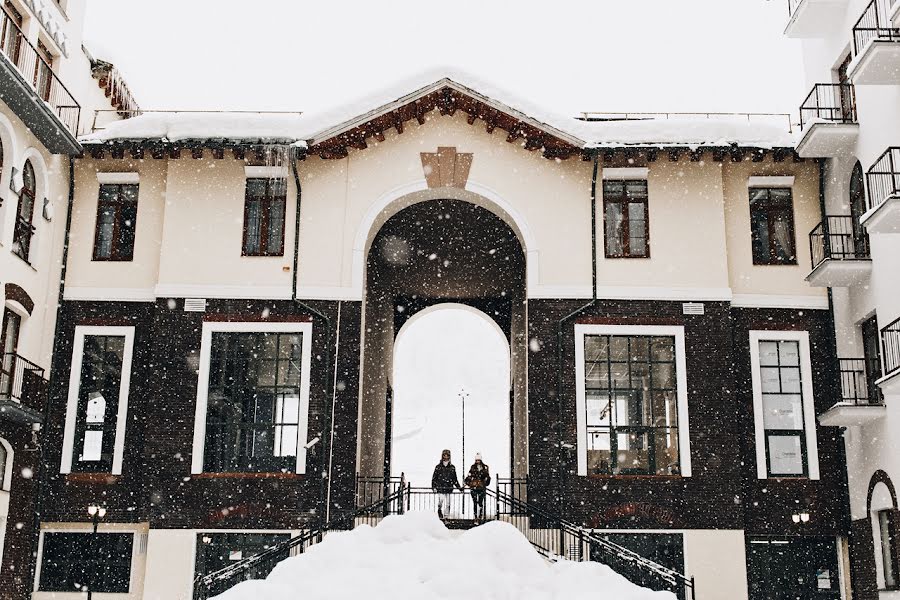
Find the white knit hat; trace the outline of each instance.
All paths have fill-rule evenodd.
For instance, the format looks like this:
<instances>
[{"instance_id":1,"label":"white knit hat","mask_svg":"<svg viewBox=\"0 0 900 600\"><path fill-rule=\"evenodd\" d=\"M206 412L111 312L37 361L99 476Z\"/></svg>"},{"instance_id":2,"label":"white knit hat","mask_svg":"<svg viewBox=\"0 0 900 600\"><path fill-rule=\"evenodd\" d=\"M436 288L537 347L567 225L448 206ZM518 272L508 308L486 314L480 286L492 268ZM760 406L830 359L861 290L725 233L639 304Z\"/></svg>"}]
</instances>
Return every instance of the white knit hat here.
<instances>
[{"instance_id":1,"label":"white knit hat","mask_svg":"<svg viewBox=\"0 0 900 600\"><path fill-rule=\"evenodd\" d=\"M475 456L475 460L478 461L482 460L482 456L480 453L476 453Z\"/></svg>"}]
</instances>

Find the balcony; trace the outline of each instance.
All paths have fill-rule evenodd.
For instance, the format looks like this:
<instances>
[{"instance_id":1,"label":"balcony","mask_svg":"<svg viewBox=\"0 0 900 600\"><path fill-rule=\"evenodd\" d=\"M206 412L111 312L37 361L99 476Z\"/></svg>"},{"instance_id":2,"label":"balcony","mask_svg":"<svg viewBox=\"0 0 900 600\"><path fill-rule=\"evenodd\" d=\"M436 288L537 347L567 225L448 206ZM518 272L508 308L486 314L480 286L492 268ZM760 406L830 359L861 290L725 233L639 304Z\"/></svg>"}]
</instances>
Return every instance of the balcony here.
<instances>
[{"instance_id":1,"label":"balcony","mask_svg":"<svg viewBox=\"0 0 900 600\"><path fill-rule=\"evenodd\" d=\"M870 256L868 239L861 227L855 225L852 216L827 216L809 233L812 270L806 279L813 287L846 287L858 284L866 280L871 272L872 266Z\"/></svg>"},{"instance_id":2,"label":"balcony","mask_svg":"<svg viewBox=\"0 0 900 600\"><path fill-rule=\"evenodd\" d=\"M869 234L892 233L900 233L900 147L891 147L871 166L867 173L867 182L868 192L866 213L861 216L860 221Z\"/></svg>"},{"instance_id":3,"label":"balcony","mask_svg":"<svg viewBox=\"0 0 900 600\"><path fill-rule=\"evenodd\" d=\"M884 369L884 376L876 382L885 396L900 396L900 317L881 330L881 339L883 351Z\"/></svg>"},{"instance_id":4,"label":"balcony","mask_svg":"<svg viewBox=\"0 0 900 600\"><path fill-rule=\"evenodd\" d=\"M882 393L874 383L874 379L877 375L878 366L875 361L868 361L864 359L839 359L841 386L841 400L819 416L819 423L824 426L839 426L843 427L864 425L883 417L886 413Z\"/></svg>"},{"instance_id":5,"label":"balcony","mask_svg":"<svg viewBox=\"0 0 900 600\"><path fill-rule=\"evenodd\" d=\"M784 32L787 37L794 38L814 38L825 37L835 31L846 8L847 0L788 0L789 20Z\"/></svg>"},{"instance_id":6,"label":"balcony","mask_svg":"<svg viewBox=\"0 0 900 600\"><path fill-rule=\"evenodd\" d=\"M800 107L800 120L802 136L797 148L798 155L805 158L831 158L846 152L855 144L859 132L854 85L847 83L816 84L810 92Z\"/></svg>"},{"instance_id":7,"label":"balcony","mask_svg":"<svg viewBox=\"0 0 900 600\"><path fill-rule=\"evenodd\" d=\"M50 152L64 154L79 154L81 149L77 141L81 107L50 66L27 39L22 31L4 11L0 11L0 56L0 87L4 91L3 100L28 126L32 132Z\"/></svg>"},{"instance_id":8,"label":"balcony","mask_svg":"<svg viewBox=\"0 0 900 600\"><path fill-rule=\"evenodd\" d=\"M872 0L852 29L854 58L848 69L850 77L856 85L895 85L900 83L900 30L894 26L890 18L890 0Z\"/></svg>"},{"instance_id":9,"label":"balcony","mask_svg":"<svg viewBox=\"0 0 900 600\"><path fill-rule=\"evenodd\" d=\"M0 418L19 423L41 423L43 419L44 406L48 391L48 385L44 377L44 369L15 353L7 353L2 355L0 363Z\"/></svg>"}]
</instances>

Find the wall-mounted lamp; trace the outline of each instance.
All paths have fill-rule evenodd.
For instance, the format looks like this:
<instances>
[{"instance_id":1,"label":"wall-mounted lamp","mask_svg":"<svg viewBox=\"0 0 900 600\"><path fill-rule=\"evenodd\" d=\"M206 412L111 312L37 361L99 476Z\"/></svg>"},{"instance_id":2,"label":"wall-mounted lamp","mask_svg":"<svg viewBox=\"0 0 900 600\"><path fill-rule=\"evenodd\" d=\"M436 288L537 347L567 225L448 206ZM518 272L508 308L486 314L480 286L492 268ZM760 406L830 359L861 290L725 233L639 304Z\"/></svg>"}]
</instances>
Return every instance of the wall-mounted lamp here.
<instances>
[{"instance_id":1,"label":"wall-mounted lamp","mask_svg":"<svg viewBox=\"0 0 900 600\"><path fill-rule=\"evenodd\" d=\"M810 514L807 512L801 512L803 513L793 514L792 516L792 520L795 524L804 523L808 523L810 520Z\"/></svg>"}]
</instances>

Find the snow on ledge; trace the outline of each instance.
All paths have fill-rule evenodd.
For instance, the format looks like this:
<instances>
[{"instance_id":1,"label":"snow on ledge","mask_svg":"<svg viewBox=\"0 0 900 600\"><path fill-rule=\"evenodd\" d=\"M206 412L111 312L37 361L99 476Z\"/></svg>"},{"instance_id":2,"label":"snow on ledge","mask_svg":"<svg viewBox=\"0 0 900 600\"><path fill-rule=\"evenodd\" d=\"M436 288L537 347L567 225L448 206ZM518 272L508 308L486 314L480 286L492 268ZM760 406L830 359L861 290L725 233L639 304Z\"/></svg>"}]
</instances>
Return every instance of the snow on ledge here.
<instances>
[{"instance_id":1,"label":"snow on ledge","mask_svg":"<svg viewBox=\"0 0 900 600\"><path fill-rule=\"evenodd\" d=\"M265 141L309 145L338 134L406 103L448 86L530 123L579 147L596 148L630 145L675 146L721 146L734 145L765 148L796 146L794 134L768 123L748 122L746 117L683 118L600 121L586 121L555 112L459 69L439 68L425 71L346 104L319 112L282 114L250 113L150 113L111 124L105 129L83 137L81 141L86 143L122 140L159 140L172 142L195 140Z\"/></svg>"}]
</instances>

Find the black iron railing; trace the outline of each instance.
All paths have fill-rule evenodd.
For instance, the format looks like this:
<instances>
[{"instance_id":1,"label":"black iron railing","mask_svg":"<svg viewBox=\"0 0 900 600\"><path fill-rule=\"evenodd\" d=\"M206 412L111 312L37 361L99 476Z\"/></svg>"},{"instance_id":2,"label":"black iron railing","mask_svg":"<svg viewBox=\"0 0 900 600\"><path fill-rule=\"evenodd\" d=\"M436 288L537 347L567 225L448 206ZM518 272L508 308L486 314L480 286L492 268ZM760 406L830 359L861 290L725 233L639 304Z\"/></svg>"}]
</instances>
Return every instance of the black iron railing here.
<instances>
[{"instance_id":1,"label":"black iron railing","mask_svg":"<svg viewBox=\"0 0 900 600\"><path fill-rule=\"evenodd\" d=\"M861 359L839 359L839 367L841 383L841 404L862 405L883 405L883 396L879 388L874 383L880 376L880 365L877 360Z\"/></svg>"},{"instance_id":2,"label":"black iron railing","mask_svg":"<svg viewBox=\"0 0 900 600\"><path fill-rule=\"evenodd\" d=\"M826 216L809 234L812 268L814 269L826 260L870 260L868 237L860 226L856 224L852 216Z\"/></svg>"},{"instance_id":3,"label":"black iron railing","mask_svg":"<svg viewBox=\"0 0 900 600\"><path fill-rule=\"evenodd\" d=\"M889 17L891 4L890 0L872 0L852 29L854 50L855 57L873 40L896 42L900 41L900 30L893 26Z\"/></svg>"},{"instance_id":4,"label":"black iron railing","mask_svg":"<svg viewBox=\"0 0 900 600\"><path fill-rule=\"evenodd\" d=\"M836 123L857 123L857 114L854 85L849 83L821 83L815 84L800 106L800 120L801 128L810 123L818 120Z\"/></svg>"},{"instance_id":5,"label":"black iron railing","mask_svg":"<svg viewBox=\"0 0 900 600\"><path fill-rule=\"evenodd\" d=\"M884 375L886 376L897 373L900 369L900 317L881 330L883 353Z\"/></svg>"},{"instance_id":6,"label":"black iron railing","mask_svg":"<svg viewBox=\"0 0 900 600\"><path fill-rule=\"evenodd\" d=\"M405 476L387 478L375 477L367 477L358 475L356 479L356 505L358 509L376 505L381 502L382 515L396 514L396 507L390 505L385 499L392 497L400 490L405 487Z\"/></svg>"},{"instance_id":7,"label":"black iron railing","mask_svg":"<svg viewBox=\"0 0 900 600\"><path fill-rule=\"evenodd\" d=\"M0 36L0 52L15 66L41 99L45 101L68 130L74 135L78 135L80 113L81 107L47 62L27 39L22 31L6 12L0 10L0 29L5 35Z\"/></svg>"},{"instance_id":8,"label":"black iron railing","mask_svg":"<svg viewBox=\"0 0 900 600\"><path fill-rule=\"evenodd\" d=\"M21 403L23 399L23 388L27 373L31 373L42 379L45 372L43 368L15 353L4 353L0 362L0 400L10 400Z\"/></svg>"},{"instance_id":9,"label":"black iron railing","mask_svg":"<svg viewBox=\"0 0 900 600\"><path fill-rule=\"evenodd\" d=\"M900 147L890 147L881 155L869 169L867 173L868 192L867 205L870 210L881 205L886 200L891 197L900 195Z\"/></svg>"}]
</instances>

